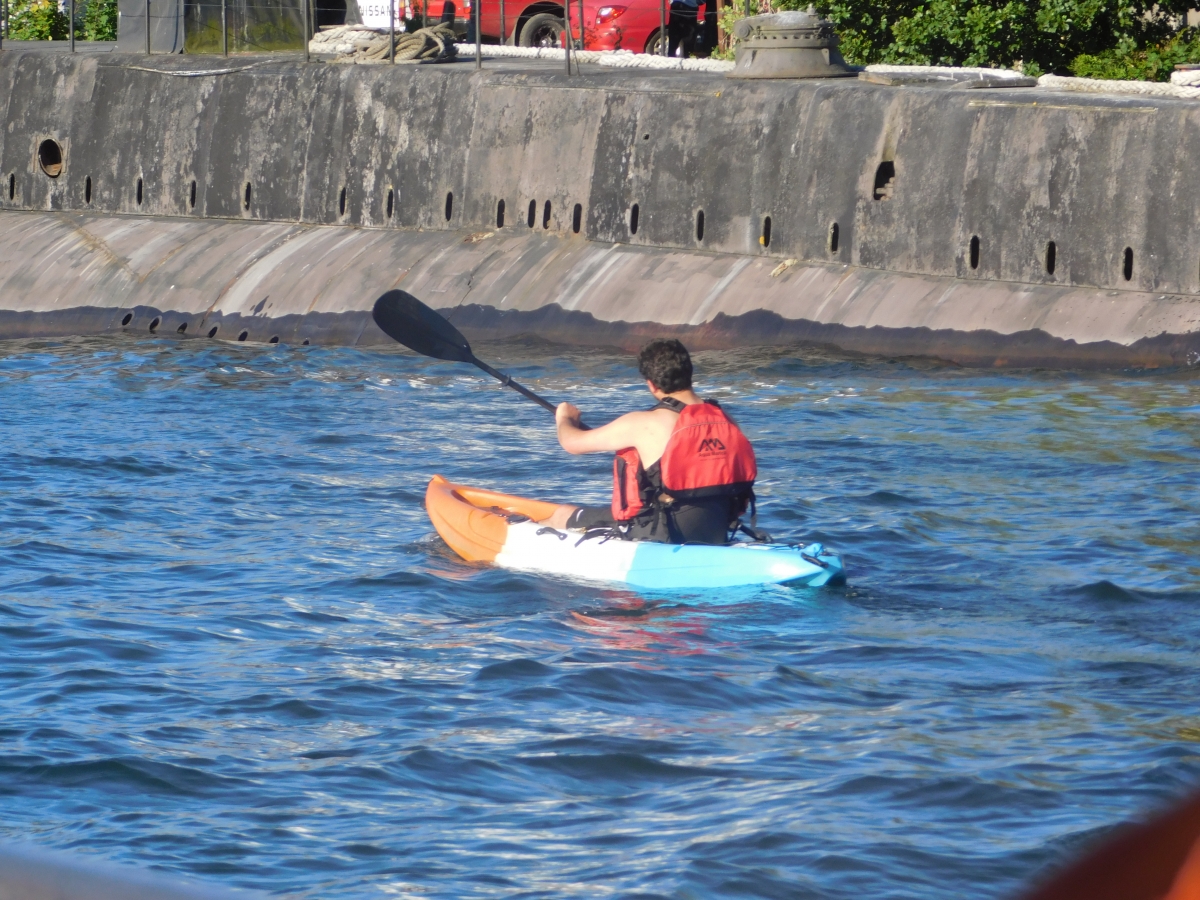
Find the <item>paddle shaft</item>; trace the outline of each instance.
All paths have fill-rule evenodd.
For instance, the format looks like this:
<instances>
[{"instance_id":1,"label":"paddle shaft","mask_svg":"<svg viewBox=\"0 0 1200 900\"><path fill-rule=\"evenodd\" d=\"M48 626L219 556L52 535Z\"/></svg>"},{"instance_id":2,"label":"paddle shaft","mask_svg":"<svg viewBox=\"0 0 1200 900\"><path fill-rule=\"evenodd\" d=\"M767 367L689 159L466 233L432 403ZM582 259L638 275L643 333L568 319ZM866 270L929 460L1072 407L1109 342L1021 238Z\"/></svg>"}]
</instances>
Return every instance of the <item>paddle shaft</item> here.
<instances>
[{"instance_id":1,"label":"paddle shaft","mask_svg":"<svg viewBox=\"0 0 1200 900\"><path fill-rule=\"evenodd\" d=\"M556 410L556 406L529 389L516 382L509 376L496 370L472 355L471 362L490 375L500 381L502 385L513 389L527 398L537 403L553 414Z\"/></svg>"}]
</instances>

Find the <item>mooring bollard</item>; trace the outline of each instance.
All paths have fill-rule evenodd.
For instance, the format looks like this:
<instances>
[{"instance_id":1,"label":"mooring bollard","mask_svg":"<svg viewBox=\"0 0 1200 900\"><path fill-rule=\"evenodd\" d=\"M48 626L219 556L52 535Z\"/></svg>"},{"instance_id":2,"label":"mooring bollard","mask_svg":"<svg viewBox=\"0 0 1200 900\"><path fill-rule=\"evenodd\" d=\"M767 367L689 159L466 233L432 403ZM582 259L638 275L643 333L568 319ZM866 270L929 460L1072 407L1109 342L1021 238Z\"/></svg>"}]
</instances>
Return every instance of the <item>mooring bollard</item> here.
<instances>
[{"instance_id":1,"label":"mooring bollard","mask_svg":"<svg viewBox=\"0 0 1200 900\"><path fill-rule=\"evenodd\" d=\"M727 78L750 79L856 77L857 70L847 65L838 51L838 41L832 22L823 18L810 6L808 11L792 11L741 18L735 23L730 33L737 41L735 68L725 74Z\"/></svg>"}]
</instances>

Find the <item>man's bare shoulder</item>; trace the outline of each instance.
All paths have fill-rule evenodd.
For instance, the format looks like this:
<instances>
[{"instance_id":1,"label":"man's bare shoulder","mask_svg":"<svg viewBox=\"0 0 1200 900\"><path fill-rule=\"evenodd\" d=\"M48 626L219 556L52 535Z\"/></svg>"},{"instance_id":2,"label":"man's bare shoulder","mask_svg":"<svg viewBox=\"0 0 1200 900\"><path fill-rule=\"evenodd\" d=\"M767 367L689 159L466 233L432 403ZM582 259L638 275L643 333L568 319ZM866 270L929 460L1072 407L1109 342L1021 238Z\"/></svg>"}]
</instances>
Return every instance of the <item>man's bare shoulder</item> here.
<instances>
[{"instance_id":1,"label":"man's bare shoulder","mask_svg":"<svg viewBox=\"0 0 1200 900\"><path fill-rule=\"evenodd\" d=\"M669 428L673 426L677 414L665 408L657 408L655 409L634 411L623 415L614 420L612 424L620 423L625 426L636 427L646 427L655 428L665 426Z\"/></svg>"}]
</instances>

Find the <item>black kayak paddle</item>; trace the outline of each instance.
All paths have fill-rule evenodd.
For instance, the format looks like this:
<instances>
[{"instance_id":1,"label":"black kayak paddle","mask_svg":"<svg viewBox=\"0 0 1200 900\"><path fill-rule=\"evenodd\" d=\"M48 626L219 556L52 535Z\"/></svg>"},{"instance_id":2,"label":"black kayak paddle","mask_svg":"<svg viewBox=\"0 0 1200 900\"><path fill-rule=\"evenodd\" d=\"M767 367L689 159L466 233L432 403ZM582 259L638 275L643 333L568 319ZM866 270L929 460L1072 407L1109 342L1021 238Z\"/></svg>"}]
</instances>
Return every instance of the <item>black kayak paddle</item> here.
<instances>
[{"instance_id":1,"label":"black kayak paddle","mask_svg":"<svg viewBox=\"0 0 1200 900\"><path fill-rule=\"evenodd\" d=\"M500 381L502 385L513 389L554 414L556 406L475 357L466 339L450 322L407 292L393 289L382 295L375 303L372 315L379 328L392 339L421 355L442 360L471 363Z\"/></svg>"}]
</instances>

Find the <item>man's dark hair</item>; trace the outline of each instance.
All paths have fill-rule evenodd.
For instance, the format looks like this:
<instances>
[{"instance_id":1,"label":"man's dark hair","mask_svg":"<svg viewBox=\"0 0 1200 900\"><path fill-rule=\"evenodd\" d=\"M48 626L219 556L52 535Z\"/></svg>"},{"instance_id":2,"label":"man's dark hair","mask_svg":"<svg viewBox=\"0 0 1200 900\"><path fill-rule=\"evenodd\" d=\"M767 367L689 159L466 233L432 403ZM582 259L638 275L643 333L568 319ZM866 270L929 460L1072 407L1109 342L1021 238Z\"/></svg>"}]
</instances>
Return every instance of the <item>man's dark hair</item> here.
<instances>
[{"instance_id":1,"label":"man's dark hair","mask_svg":"<svg viewBox=\"0 0 1200 900\"><path fill-rule=\"evenodd\" d=\"M692 388L693 368L689 353L679 340L671 339L656 339L646 344L641 350L638 357L638 368L641 375L661 391L668 394Z\"/></svg>"}]
</instances>

